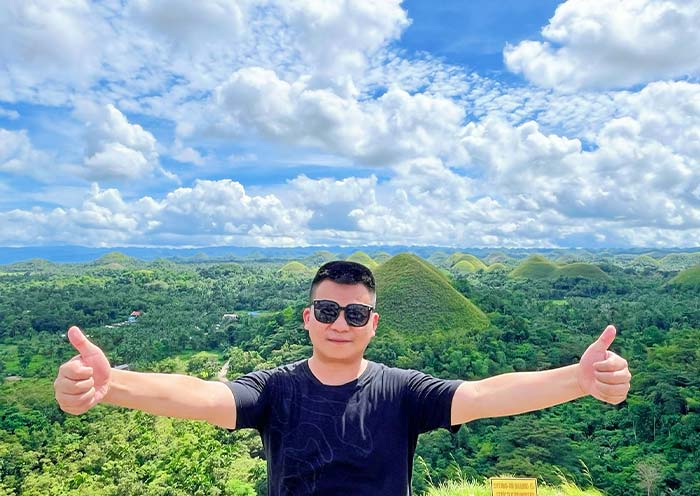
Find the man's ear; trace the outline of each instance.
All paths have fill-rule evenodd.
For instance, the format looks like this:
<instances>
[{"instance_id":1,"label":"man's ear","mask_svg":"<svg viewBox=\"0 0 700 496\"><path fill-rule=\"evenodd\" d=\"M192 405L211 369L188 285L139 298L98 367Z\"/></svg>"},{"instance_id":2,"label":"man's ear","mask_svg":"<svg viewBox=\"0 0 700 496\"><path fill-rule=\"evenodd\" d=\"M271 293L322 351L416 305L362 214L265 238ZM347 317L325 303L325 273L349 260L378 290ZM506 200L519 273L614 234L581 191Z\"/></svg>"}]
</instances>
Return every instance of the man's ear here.
<instances>
[{"instance_id":1,"label":"man's ear","mask_svg":"<svg viewBox=\"0 0 700 496\"><path fill-rule=\"evenodd\" d=\"M376 312L375 311L372 315L372 334L375 335L379 320L380 317L378 313Z\"/></svg>"},{"instance_id":2,"label":"man's ear","mask_svg":"<svg viewBox=\"0 0 700 496\"><path fill-rule=\"evenodd\" d=\"M304 324L304 328L308 331L308 325L311 315L311 311L310 307L305 307L303 311L302 316Z\"/></svg>"}]
</instances>

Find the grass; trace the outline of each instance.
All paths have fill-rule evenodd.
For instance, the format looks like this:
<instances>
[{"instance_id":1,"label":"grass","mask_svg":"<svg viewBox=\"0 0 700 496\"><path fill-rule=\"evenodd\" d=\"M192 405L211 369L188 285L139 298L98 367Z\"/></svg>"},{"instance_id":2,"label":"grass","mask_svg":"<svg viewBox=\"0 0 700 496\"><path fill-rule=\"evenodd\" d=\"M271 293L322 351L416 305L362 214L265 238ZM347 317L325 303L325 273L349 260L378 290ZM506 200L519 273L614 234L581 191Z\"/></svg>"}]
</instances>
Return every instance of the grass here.
<instances>
[{"instance_id":1,"label":"grass","mask_svg":"<svg viewBox=\"0 0 700 496\"><path fill-rule=\"evenodd\" d=\"M359 263L367 267L373 271L378 267L378 263L373 260L368 254L362 251L356 251L347 258L348 261Z\"/></svg>"},{"instance_id":2,"label":"grass","mask_svg":"<svg viewBox=\"0 0 700 496\"><path fill-rule=\"evenodd\" d=\"M698 265L685 270L684 270L671 279L667 284L674 286L700 288L700 265Z\"/></svg>"},{"instance_id":3,"label":"grass","mask_svg":"<svg viewBox=\"0 0 700 496\"><path fill-rule=\"evenodd\" d=\"M610 277L596 265L585 263L573 263L562 265L558 265L539 255L535 255L530 257L524 261L515 269L510 273L510 277L515 278L540 279L546 279L553 280L561 277L578 278L584 278L594 280L606 280Z\"/></svg>"},{"instance_id":4,"label":"grass","mask_svg":"<svg viewBox=\"0 0 700 496\"><path fill-rule=\"evenodd\" d=\"M390 329L400 332L430 333L437 330L460 332L483 329L488 325L488 319L484 313L455 289L444 275L427 262L412 254L399 254L382 264L375 273L377 284L377 300L378 310L381 316L379 324L380 330Z\"/></svg>"},{"instance_id":5,"label":"grass","mask_svg":"<svg viewBox=\"0 0 700 496\"><path fill-rule=\"evenodd\" d=\"M283 266L280 270L281 272L295 274L302 274L306 275L311 273L311 269L307 267L301 263L297 261L291 261Z\"/></svg>"},{"instance_id":6,"label":"grass","mask_svg":"<svg viewBox=\"0 0 700 496\"><path fill-rule=\"evenodd\" d=\"M489 482L467 481L456 480L447 482L436 487L432 487L427 491L426 496L492 496L491 488ZM579 487L573 482L563 479L560 485L555 486L551 486L544 484L538 484L537 496L604 496L604 493L594 488L589 488L583 489Z\"/></svg>"}]
</instances>

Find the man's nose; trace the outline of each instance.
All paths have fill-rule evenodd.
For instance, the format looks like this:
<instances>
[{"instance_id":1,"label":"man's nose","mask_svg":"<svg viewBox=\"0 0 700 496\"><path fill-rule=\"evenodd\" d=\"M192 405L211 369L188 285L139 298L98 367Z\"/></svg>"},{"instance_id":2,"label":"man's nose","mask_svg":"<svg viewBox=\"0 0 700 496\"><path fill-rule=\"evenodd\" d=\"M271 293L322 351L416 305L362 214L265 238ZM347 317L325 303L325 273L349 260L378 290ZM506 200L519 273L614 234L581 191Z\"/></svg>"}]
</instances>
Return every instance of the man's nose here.
<instances>
[{"instance_id":1,"label":"man's nose","mask_svg":"<svg viewBox=\"0 0 700 496\"><path fill-rule=\"evenodd\" d=\"M345 312L344 310L340 310L340 312L338 316L332 325L332 328L336 330L349 330L350 327L346 320L345 316Z\"/></svg>"}]
</instances>

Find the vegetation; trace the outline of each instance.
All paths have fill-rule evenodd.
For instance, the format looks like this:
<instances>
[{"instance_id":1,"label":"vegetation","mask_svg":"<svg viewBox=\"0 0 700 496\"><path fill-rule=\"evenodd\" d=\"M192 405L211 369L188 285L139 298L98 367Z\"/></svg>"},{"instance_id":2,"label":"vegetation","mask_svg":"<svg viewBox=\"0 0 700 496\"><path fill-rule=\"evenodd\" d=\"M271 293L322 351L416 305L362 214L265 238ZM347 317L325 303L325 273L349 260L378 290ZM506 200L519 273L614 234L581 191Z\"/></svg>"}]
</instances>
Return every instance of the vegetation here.
<instances>
[{"instance_id":1,"label":"vegetation","mask_svg":"<svg viewBox=\"0 0 700 496\"><path fill-rule=\"evenodd\" d=\"M683 288L700 288L700 265L684 270L679 273L667 283L671 286L675 286Z\"/></svg>"},{"instance_id":2,"label":"vegetation","mask_svg":"<svg viewBox=\"0 0 700 496\"><path fill-rule=\"evenodd\" d=\"M628 359L634 378L628 402L613 407L588 398L537 413L468 423L454 435L442 429L420 436L412 481L415 494L482 494L484 478L505 474L539 478L542 494L636 496L640 494L697 496L700 489L700 285L676 283L697 278L697 268L689 271L694 254L652 254L658 265L641 265L636 254L586 254L587 262L605 272L607 277L510 278L503 270L449 273L415 256L404 254L386 260L376 271L381 326L366 355L391 366L413 367L444 378L476 379L502 372L542 369L571 364L610 321L620 332L612 347ZM310 356L310 345L299 316L307 303L310 274L280 271L281 263L250 260L233 263L188 260L185 264L162 259L149 262L114 258L102 264L56 264L39 259L0 267L0 495L265 495L265 470L259 437L252 431L230 432L197 422L161 418L101 405L78 417L61 412L53 399L52 383L59 365L75 354L64 336L69 325L78 324L105 350L113 365L128 364L132 370L186 373L214 381L228 361L228 378ZM512 268L511 254L483 258ZM133 310L144 312L132 323L125 323ZM448 252L430 257L445 262ZM532 263L551 263L536 257Z\"/></svg>"},{"instance_id":3,"label":"vegetation","mask_svg":"<svg viewBox=\"0 0 700 496\"><path fill-rule=\"evenodd\" d=\"M291 274L295 274L308 275L314 273L311 269L303 264L297 261L292 261L285 264L282 268L281 266L280 272Z\"/></svg>"},{"instance_id":4,"label":"vegetation","mask_svg":"<svg viewBox=\"0 0 700 496\"><path fill-rule=\"evenodd\" d=\"M515 269L511 272L510 276L514 278L541 279L575 278L579 278L602 281L608 278L607 274L597 266L589 263L570 263L562 265L558 265L552 262L540 255L534 255L525 260Z\"/></svg>"},{"instance_id":5,"label":"vegetation","mask_svg":"<svg viewBox=\"0 0 700 496\"><path fill-rule=\"evenodd\" d=\"M474 269L470 271L485 270L486 268L486 264L474 255L461 253L456 253L449 256L446 260L446 264L451 268L455 268L460 265L460 263L462 268L470 267Z\"/></svg>"},{"instance_id":6,"label":"vegetation","mask_svg":"<svg viewBox=\"0 0 700 496\"><path fill-rule=\"evenodd\" d=\"M356 251L347 258L348 261L359 263L365 266L374 271L377 267L378 263L373 260L368 254L362 251Z\"/></svg>"},{"instance_id":7,"label":"vegetation","mask_svg":"<svg viewBox=\"0 0 700 496\"><path fill-rule=\"evenodd\" d=\"M407 254L400 254L385 262L376 272L378 309L381 314L379 332L390 330L403 332L426 333L438 331L463 333L467 331L482 329L488 325L488 320L483 312L450 285L449 280L432 266L415 255Z\"/></svg>"}]
</instances>

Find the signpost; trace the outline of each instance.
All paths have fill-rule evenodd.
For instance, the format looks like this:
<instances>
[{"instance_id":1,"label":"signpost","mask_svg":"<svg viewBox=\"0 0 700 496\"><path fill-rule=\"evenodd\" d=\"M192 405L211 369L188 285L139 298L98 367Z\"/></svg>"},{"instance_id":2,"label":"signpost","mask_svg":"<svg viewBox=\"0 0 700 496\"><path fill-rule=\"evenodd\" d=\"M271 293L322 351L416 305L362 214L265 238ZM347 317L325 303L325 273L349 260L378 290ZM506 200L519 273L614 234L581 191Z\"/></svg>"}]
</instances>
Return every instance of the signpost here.
<instances>
[{"instance_id":1,"label":"signpost","mask_svg":"<svg viewBox=\"0 0 700 496\"><path fill-rule=\"evenodd\" d=\"M490 478L491 486L492 496L537 496L537 479L533 478Z\"/></svg>"}]
</instances>

